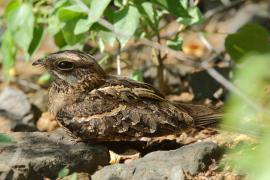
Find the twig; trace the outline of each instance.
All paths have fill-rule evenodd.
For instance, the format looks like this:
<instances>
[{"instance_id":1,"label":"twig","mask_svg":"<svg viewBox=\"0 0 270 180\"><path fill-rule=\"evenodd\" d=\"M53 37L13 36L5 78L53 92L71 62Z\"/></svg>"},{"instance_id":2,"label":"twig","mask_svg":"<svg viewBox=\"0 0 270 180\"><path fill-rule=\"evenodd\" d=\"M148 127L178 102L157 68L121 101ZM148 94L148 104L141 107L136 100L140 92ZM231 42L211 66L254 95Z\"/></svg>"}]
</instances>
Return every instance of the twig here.
<instances>
[{"instance_id":1,"label":"twig","mask_svg":"<svg viewBox=\"0 0 270 180\"><path fill-rule=\"evenodd\" d=\"M161 50L158 50L157 57L158 62L157 73L158 78L159 86L161 93L166 94L167 90L166 86L164 82L164 65L163 61L164 59L162 58L162 54ZM157 33L157 41L160 45L161 42L161 38L159 32L155 32Z\"/></svg>"},{"instance_id":2,"label":"twig","mask_svg":"<svg viewBox=\"0 0 270 180\"><path fill-rule=\"evenodd\" d=\"M116 52L118 52L116 57L117 69L117 75L119 75L120 77L121 73L121 60L120 53L121 49L120 51L121 48L119 43L118 51Z\"/></svg>"},{"instance_id":3,"label":"twig","mask_svg":"<svg viewBox=\"0 0 270 180\"><path fill-rule=\"evenodd\" d=\"M206 20L211 18L216 14L220 12L222 12L232 8L241 4L245 2L245 0L237 0L232 2L226 6L220 6L212 10L209 10L209 11L205 13L204 18L205 20L206 18Z\"/></svg>"}]
</instances>

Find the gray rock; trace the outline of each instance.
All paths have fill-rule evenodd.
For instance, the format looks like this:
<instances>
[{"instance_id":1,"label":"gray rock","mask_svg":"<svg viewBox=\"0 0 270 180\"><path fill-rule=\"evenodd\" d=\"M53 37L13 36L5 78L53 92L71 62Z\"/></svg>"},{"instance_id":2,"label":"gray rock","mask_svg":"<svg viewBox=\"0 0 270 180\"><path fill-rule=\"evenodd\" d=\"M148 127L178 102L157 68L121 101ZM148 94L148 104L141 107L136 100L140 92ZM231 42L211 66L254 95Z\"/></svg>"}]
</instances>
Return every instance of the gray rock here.
<instances>
[{"instance_id":1,"label":"gray rock","mask_svg":"<svg viewBox=\"0 0 270 180\"><path fill-rule=\"evenodd\" d=\"M25 94L21 91L8 87L1 92L0 97L0 116L4 117L11 120L12 121L11 126L11 130L16 131L32 131L36 129L35 127L34 120L34 114L32 111L32 107L27 98Z\"/></svg>"},{"instance_id":2,"label":"gray rock","mask_svg":"<svg viewBox=\"0 0 270 180\"><path fill-rule=\"evenodd\" d=\"M211 142L200 142L189 145L187 145L178 149L169 151L159 151L151 153L140 159L131 162L126 164L118 164L105 167L99 171L98 171L92 176L92 180L123 180L127 179L136 180L138 179L143 180L178 180L185 179L185 173L192 175L197 175L201 170L206 170L211 163L212 163L212 159L217 159L220 155L220 149L215 143Z\"/></svg>"},{"instance_id":3,"label":"gray rock","mask_svg":"<svg viewBox=\"0 0 270 180\"><path fill-rule=\"evenodd\" d=\"M92 173L100 165L107 165L109 161L109 153L106 147L95 145L91 145L83 143L77 143L72 139L63 133L27 132L13 132L7 135L17 141L14 143L4 144L0 144L0 179L11 179L15 180L20 179L33 179L38 180L46 177L55 179L57 176L60 170L66 167L70 170L70 173L75 172L81 172Z\"/></svg>"},{"instance_id":4,"label":"gray rock","mask_svg":"<svg viewBox=\"0 0 270 180\"><path fill-rule=\"evenodd\" d=\"M49 111L48 110L48 94L47 90L45 90L41 89L37 91L31 96L29 96L29 101L33 104L39 109L43 112Z\"/></svg>"}]
</instances>

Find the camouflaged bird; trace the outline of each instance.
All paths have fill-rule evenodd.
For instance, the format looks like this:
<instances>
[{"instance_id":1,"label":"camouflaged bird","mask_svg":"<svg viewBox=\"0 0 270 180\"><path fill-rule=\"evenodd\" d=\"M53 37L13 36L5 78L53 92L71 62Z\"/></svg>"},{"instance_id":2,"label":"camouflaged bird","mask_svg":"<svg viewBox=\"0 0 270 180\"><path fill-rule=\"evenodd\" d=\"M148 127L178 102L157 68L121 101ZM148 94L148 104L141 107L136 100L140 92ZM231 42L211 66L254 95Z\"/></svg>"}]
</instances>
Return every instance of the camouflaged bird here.
<instances>
[{"instance_id":1,"label":"camouflaged bird","mask_svg":"<svg viewBox=\"0 0 270 180\"><path fill-rule=\"evenodd\" d=\"M145 137L154 137L176 133L179 133L187 127L191 127L202 126L215 123L219 115L212 109L205 106L184 104L169 102L160 92L150 85L124 78L106 75L103 69L100 67L92 56L83 52L71 50L67 50L51 54L44 58L34 62L33 65L39 65L47 69L53 75L54 80L49 90L49 107L50 111L56 118L59 124L76 137L94 142L109 141L130 141L139 140Z\"/></svg>"}]
</instances>

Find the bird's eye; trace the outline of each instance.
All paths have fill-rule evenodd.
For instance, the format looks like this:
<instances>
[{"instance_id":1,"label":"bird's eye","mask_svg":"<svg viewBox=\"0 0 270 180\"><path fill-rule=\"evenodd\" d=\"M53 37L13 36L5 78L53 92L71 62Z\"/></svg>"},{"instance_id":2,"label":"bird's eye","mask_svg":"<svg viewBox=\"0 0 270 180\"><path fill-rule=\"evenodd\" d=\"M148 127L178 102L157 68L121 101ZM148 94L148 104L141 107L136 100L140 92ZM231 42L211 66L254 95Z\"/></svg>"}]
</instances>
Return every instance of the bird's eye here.
<instances>
[{"instance_id":1,"label":"bird's eye","mask_svg":"<svg viewBox=\"0 0 270 180\"><path fill-rule=\"evenodd\" d=\"M59 69L65 71L72 70L74 66L72 62L66 61L63 61L59 62L57 66L58 66Z\"/></svg>"}]
</instances>

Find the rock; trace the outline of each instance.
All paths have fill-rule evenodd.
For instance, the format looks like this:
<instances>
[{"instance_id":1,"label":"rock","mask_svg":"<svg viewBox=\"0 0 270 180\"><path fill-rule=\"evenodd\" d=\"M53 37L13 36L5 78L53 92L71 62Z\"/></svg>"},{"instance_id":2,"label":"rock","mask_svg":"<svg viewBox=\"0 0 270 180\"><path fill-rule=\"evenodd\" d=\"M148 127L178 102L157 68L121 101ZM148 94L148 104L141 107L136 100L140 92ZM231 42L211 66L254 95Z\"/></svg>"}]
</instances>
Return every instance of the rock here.
<instances>
[{"instance_id":1,"label":"rock","mask_svg":"<svg viewBox=\"0 0 270 180\"><path fill-rule=\"evenodd\" d=\"M48 94L47 90L41 89L40 89L30 96L29 97L30 102L33 104L39 109L43 112L49 111L48 110Z\"/></svg>"},{"instance_id":2,"label":"rock","mask_svg":"<svg viewBox=\"0 0 270 180\"><path fill-rule=\"evenodd\" d=\"M35 125L35 118L36 114L32 111L32 107L27 98L25 94L21 91L8 87L1 92L0 97L0 116L1 116L10 120L11 121L11 125L10 130L15 131L32 131L36 130Z\"/></svg>"},{"instance_id":3,"label":"rock","mask_svg":"<svg viewBox=\"0 0 270 180\"><path fill-rule=\"evenodd\" d=\"M178 180L185 179L185 174L195 175L202 171L207 169L210 164L212 164L212 159L218 159L222 153L219 148L214 142L201 142L188 145L184 146L178 149L169 151L159 151L148 154L144 157L126 164L117 164L105 167L97 172L92 176L92 180L104 180L115 179L119 180L130 179L137 179L174 180Z\"/></svg>"},{"instance_id":4,"label":"rock","mask_svg":"<svg viewBox=\"0 0 270 180\"><path fill-rule=\"evenodd\" d=\"M73 138L67 137L64 132L60 132L64 130L59 130L51 133L41 132L13 132L6 134L17 142L6 144L0 144L0 179L11 179L15 180L20 179L33 179L37 180L47 178L55 179L57 176L60 170L66 167L70 170L70 173L77 172L93 173L99 165L107 165L109 161L109 151L105 147L98 145L91 145L83 143L76 143Z\"/></svg>"}]
</instances>

